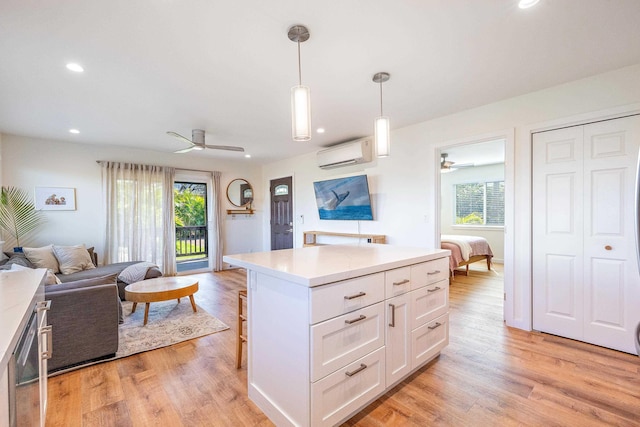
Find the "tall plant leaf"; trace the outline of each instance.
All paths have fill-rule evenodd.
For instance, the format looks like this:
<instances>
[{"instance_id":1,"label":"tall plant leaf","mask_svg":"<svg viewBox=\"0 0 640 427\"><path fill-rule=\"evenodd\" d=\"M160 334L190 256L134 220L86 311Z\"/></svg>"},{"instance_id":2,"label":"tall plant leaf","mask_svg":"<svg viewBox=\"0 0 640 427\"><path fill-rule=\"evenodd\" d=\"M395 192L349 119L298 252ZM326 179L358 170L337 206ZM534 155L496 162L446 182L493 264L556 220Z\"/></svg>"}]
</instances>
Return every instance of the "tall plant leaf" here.
<instances>
[{"instance_id":1,"label":"tall plant leaf","mask_svg":"<svg viewBox=\"0 0 640 427\"><path fill-rule=\"evenodd\" d=\"M35 209L35 206L30 197L26 192L16 187L2 187L0 194L0 230L14 238L17 246L20 246L20 240L40 226L46 220L41 212Z\"/></svg>"}]
</instances>

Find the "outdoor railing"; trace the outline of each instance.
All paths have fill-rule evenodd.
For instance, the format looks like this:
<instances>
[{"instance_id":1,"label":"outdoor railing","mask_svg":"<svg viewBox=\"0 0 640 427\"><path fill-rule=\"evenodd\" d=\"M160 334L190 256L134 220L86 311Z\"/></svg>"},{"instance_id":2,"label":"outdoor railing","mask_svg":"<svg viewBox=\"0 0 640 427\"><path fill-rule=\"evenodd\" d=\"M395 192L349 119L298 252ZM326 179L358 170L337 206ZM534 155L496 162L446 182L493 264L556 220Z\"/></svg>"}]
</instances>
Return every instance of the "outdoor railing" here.
<instances>
[{"instance_id":1,"label":"outdoor railing","mask_svg":"<svg viewBox=\"0 0 640 427\"><path fill-rule=\"evenodd\" d=\"M208 251L208 247L207 226L188 226L186 227L176 227L176 256L181 257L193 255L207 255Z\"/></svg>"}]
</instances>

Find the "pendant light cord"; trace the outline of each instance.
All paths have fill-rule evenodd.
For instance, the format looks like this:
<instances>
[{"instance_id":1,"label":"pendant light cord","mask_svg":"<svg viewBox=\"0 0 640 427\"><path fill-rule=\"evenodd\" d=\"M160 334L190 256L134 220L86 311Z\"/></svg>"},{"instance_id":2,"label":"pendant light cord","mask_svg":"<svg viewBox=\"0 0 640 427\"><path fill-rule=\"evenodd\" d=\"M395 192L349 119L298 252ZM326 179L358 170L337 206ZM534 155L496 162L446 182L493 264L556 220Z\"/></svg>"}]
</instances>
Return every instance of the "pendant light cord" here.
<instances>
[{"instance_id":1,"label":"pendant light cord","mask_svg":"<svg viewBox=\"0 0 640 427\"><path fill-rule=\"evenodd\" d=\"M380 115L382 118L383 114L383 104L382 87L382 81L379 83L380 87Z\"/></svg>"},{"instance_id":2,"label":"pendant light cord","mask_svg":"<svg viewBox=\"0 0 640 427\"><path fill-rule=\"evenodd\" d=\"M301 81L301 61L300 46L300 42L299 37L297 41L298 53L298 59L299 77L299 86L302 86Z\"/></svg>"}]
</instances>

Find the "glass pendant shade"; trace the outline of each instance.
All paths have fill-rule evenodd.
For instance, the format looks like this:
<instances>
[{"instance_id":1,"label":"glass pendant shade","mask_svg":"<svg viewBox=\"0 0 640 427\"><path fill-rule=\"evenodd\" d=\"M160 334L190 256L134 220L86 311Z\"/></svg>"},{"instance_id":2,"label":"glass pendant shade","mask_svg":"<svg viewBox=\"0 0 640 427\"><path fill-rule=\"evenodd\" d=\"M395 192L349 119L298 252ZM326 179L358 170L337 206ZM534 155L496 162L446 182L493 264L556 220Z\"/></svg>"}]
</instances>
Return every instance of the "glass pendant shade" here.
<instances>
[{"instance_id":1,"label":"glass pendant shade","mask_svg":"<svg viewBox=\"0 0 640 427\"><path fill-rule=\"evenodd\" d=\"M375 119L374 125L376 149L378 157L385 157L389 156L390 152L390 134L389 117L382 116Z\"/></svg>"},{"instance_id":2,"label":"glass pendant shade","mask_svg":"<svg viewBox=\"0 0 640 427\"><path fill-rule=\"evenodd\" d=\"M312 136L311 129L310 93L309 87L299 85L294 87L291 89L292 115L292 137L294 141L310 141Z\"/></svg>"}]
</instances>

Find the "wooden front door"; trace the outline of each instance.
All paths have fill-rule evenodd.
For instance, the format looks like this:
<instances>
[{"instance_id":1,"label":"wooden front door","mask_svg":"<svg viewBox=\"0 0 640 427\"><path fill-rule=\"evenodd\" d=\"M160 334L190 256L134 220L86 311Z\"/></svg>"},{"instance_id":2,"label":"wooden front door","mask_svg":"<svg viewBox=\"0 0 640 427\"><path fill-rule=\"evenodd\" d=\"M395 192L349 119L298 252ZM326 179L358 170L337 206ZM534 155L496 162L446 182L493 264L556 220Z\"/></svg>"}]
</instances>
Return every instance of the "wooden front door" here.
<instances>
[{"instance_id":1,"label":"wooden front door","mask_svg":"<svg viewBox=\"0 0 640 427\"><path fill-rule=\"evenodd\" d=\"M292 177L275 179L270 181L271 207L271 250L288 249L293 248L293 204Z\"/></svg>"}]
</instances>

